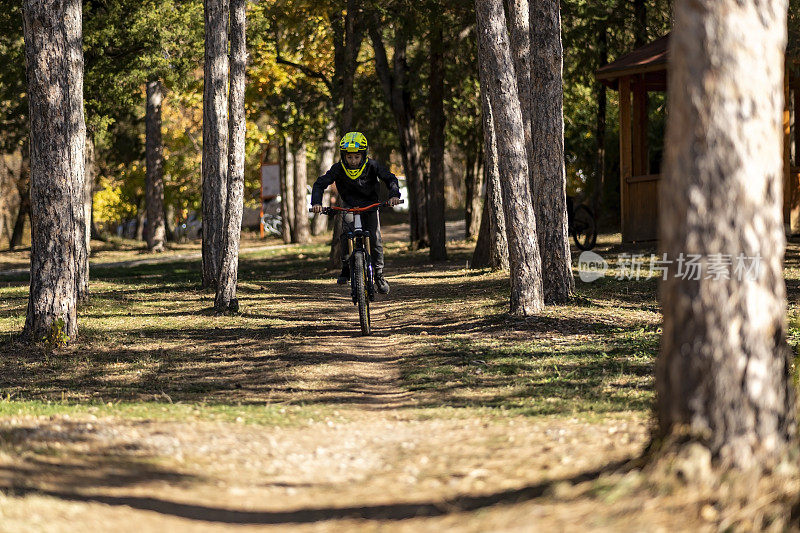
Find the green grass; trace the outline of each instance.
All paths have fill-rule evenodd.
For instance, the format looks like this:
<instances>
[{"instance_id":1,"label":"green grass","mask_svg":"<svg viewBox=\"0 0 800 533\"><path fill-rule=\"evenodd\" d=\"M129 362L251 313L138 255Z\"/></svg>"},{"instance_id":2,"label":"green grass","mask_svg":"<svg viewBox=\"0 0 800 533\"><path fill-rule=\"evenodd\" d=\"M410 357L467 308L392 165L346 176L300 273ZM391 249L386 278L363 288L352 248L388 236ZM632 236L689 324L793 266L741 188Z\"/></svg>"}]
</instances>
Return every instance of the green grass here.
<instances>
[{"instance_id":1,"label":"green grass","mask_svg":"<svg viewBox=\"0 0 800 533\"><path fill-rule=\"evenodd\" d=\"M343 375L338 382L314 383L315 373L322 366L348 360L347 346L328 346L329 336L358 334L353 324L329 317L350 311L326 268L328 245L324 243L243 253L240 264L240 315L216 316L212 311L213 295L200 288L199 260L92 269L91 301L79 311L80 337L65 348L53 350L21 344L17 339L25 320L28 284L23 278L0 280L0 399L0 416L90 413L139 418L186 418L236 420L268 424L327 416L331 409L341 409L349 384ZM448 263L429 263L426 251L411 251L402 242L387 245L388 267L396 292L377 307L382 326L403 324L388 335L388 345L400 356L401 384L416 400L409 416L480 410L536 416L614 416L633 413L649 415L654 398L652 372L659 345L661 320L655 279L619 280L607 277L589 284L576 280L577 299L570 305L550 307L540 316L524 319L508 316L508 282L506 274L463 269L472 251L466 242L452 246ZM800 278L800 256L794 244L787 256L786 276L789 298L789 341L795 348L800 342L800 322L796 303ZM613 259L609 244L600 252ZM129 258L141 258L134 250Z\"/></svg>"}]
</instances>

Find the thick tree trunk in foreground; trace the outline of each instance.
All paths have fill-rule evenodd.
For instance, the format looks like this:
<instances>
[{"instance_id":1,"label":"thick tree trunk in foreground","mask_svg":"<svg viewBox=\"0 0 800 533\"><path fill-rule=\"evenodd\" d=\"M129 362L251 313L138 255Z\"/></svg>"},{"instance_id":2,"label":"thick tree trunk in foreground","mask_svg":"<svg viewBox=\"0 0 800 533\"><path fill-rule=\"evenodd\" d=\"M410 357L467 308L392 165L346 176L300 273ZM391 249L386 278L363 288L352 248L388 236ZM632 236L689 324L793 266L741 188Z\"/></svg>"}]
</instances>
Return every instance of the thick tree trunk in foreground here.
<instances>
[{"instance_id":1,"label":"thick tree trunk in foreground","mask_svg":"<svg viewBox=\"0 0 800 533\"><path fill-rule=\"evenodd\" d=\"M23 5L27 79L29 96L31 135L31 211L32 233L30 290L24 336L33 341L48 339L57 342L75 339L78 332L76 312L77 300L76 272L79 249L84 247L76 241L82 219L82 194L84 180L85 128L83 109L83 68L81 4L78 0L56 2L49 0L25 0Z\"/></svg>"},{"instance_id":2,"label":"thick tree trunk in foreground","mask_svg":"<svg viewBox=\"0 0 800 533\"><path fill-rule=\"evenodd\" d=\"M571 299L574 289L568 233L568 224L566 206L566 180L564 162L564 145L562 72L563 54L561 40L560 5L558 0L543 0L533 4L530 13L531 44L532 112L533 183L536 223L542 267L544 299L547 304L563 304Z\"/></svg>"},{"instance_id":3,"label":"thick tree trunk in foreground","mask_svg":"<svg viewBox=\"0 0 800 533\"><path fill-rule=\"evenodd\" d=\"M310 238L309 213L307 203L307 166L306 143L302 141L295 146L293 159L294 167L294 237L293 242L304 244L309 242Z\"/></svg>"},{"instance_id":4,"label":"thick tree trunk in foreground","mask_svg":"<svg viewBox=\"0 0 800 533\"><path fill-rule=\"evenodd\" d=\"M203 216L202 229L202 260L203 288L216 288L220 268L224 218L226 212L228 164L228 88L229 77L228 42L229 5L227 0L205 0L205 53L203 110L202 205Z\"/></svg>"},{"instance_id":5,"label":"thick tree trunk in foreground","mask_svg":"<svg viewBox=\"0 0 800 533\"><path fill-rule=\"evenodd\" d=\"M247 57L246 40L246 0L230 0L230 55L229 134L227 195L220 265L215 303L215 310L237 312L239 308L236 293L238 274L239 251L244 195L245 151L245 135L246 131L245 112L245 90Z\"/></svg>"},{"instance_id":6,"label":"thick tree trunk in foreground","mask_svg":"<svg viewBox=\"0 0 800 533\"><path fill-rule=\"evenodd\" d=\"M661 353L656 366L657 408L660 438L687 434L711 449L712 457L722 467L767 468L783 457L796 435L795 402L790 370L792 355L786 344L786 298L781 266L785 244L782 215L782 98L787 1L723 0L704 3L680 0L675 3L675 24L671 40L668 98L671 107L667 126L664 182L661 187L660 243L671 264L661 291L664 317ZM696 253L702 270L696 276L681 258L689 258Z\"/></svg>"},{"instance_id":7,"label":"thick tree trunk in foreground","mask_svg":"<svg viewBox=\"0 0 800 533\"><path fill-rule=\"evenodd\" d=\"M497 156L508 242L511 284L510 314L527 316L537 313L544 308L541 263L537 238L537 229L531 200L522 118L502 0L476 0L476 8L481 76L481 91L487 91L494 124L497 143Z\"/></svg>"},{"instance_id":8,"label":"thick tree trunk in foreground","mask_svg":"<svg viewBox=\"0 0 800 533\"><path fill-rule=\"evenodd\" d=\"M161 110L161 105L163 98L163 85L158 81L147 82L146 93L146 183L145 190L147 218L148 222L147 227L146 238L148 249L152 252L160 252L164 251L165 231L164 208L163 154Z\"/></svg>"},{"instance_id":9,"label":"thick tree trunk in foreground","mask_svg":"<svg viewBox=\"0 0 800 533\"><path fill-rule=\"evenodd\" d=\"M444 83L444 72L443 57L444 53L443 38L443 30L440 23L434 22L431 29L429 65L430 63L430 80L429 97L430 119L429 147L430 163L430 177L427 189L428 227L430 242L430 260L447 260L446 241L445 212L445 174L444 162L445 140ZM438 19L437 14L432 14L433 18Z\"/></svg>"}]
</instances>

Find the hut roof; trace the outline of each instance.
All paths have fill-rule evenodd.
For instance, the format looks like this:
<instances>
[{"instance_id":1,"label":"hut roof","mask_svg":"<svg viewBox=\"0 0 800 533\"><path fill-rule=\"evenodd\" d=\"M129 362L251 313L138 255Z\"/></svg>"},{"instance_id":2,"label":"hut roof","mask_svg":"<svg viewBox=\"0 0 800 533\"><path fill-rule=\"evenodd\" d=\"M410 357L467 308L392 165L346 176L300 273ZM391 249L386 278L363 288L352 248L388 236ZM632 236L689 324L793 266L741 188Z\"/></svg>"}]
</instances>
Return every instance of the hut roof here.
<instances>
[{"instance_id":1,"label":"hut roof","mask_svg":"<svg viewBox=\"0 0 800 533\"><path fill-rule=\"evenodd\" d=\"M623 55L613 62L603 66L595 72L596 79L607 86L617 89L619 77L643 74L648 90L657 90L662 91L666 89L667 54L670 35L669 33L654 41Z\"/></svg>"}]
</instances>

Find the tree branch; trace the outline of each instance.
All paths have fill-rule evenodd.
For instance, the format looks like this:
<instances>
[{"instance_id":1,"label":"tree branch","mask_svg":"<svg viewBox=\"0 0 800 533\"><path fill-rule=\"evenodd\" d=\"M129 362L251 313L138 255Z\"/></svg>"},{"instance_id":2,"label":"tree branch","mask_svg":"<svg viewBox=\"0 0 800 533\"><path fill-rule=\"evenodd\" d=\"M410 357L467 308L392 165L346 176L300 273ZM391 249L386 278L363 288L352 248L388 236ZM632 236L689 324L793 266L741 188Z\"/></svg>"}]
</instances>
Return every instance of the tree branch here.
<instances>
[{"instance_id":1,"label":"tree branch","mask_svg":"<svg viewBox=\"0 0 800 533\"><path fill-rule=\"evenodd\" d=\"M308 67L286 59L280 56L280 53L276 53L276 63L290 66L299 70L309 77L318 79L322 81L328 89L331 95L333 95L333 87L331 81L323 74Z\"/></svg>"}]
</instances>

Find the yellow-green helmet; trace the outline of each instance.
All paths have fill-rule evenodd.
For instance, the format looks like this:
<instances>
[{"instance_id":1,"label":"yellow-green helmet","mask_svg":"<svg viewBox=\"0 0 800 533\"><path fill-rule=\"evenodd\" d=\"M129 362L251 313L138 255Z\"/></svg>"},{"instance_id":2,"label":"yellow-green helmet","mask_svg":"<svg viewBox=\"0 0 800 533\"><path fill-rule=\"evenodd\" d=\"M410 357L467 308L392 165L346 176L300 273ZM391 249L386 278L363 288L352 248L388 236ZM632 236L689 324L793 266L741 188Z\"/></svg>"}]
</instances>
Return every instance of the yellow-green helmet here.
<instances>
[{"instance_id":1,"label":"yellow-green helmet","mask_svg":"<svg viewBox=\"0 0 800 533\"><path fill-rule=\"evenodd\" d=\"M341 164L347 176L352 179L357 179L365 169L367 161L367 153L368 143L366 138L361 132L349 132L344 135L339 144L341 157ZM345 156L349 153L351 154L356 153L362 156L357 166L352 167L348 164Z\"/></svg>"}]
</instances>

